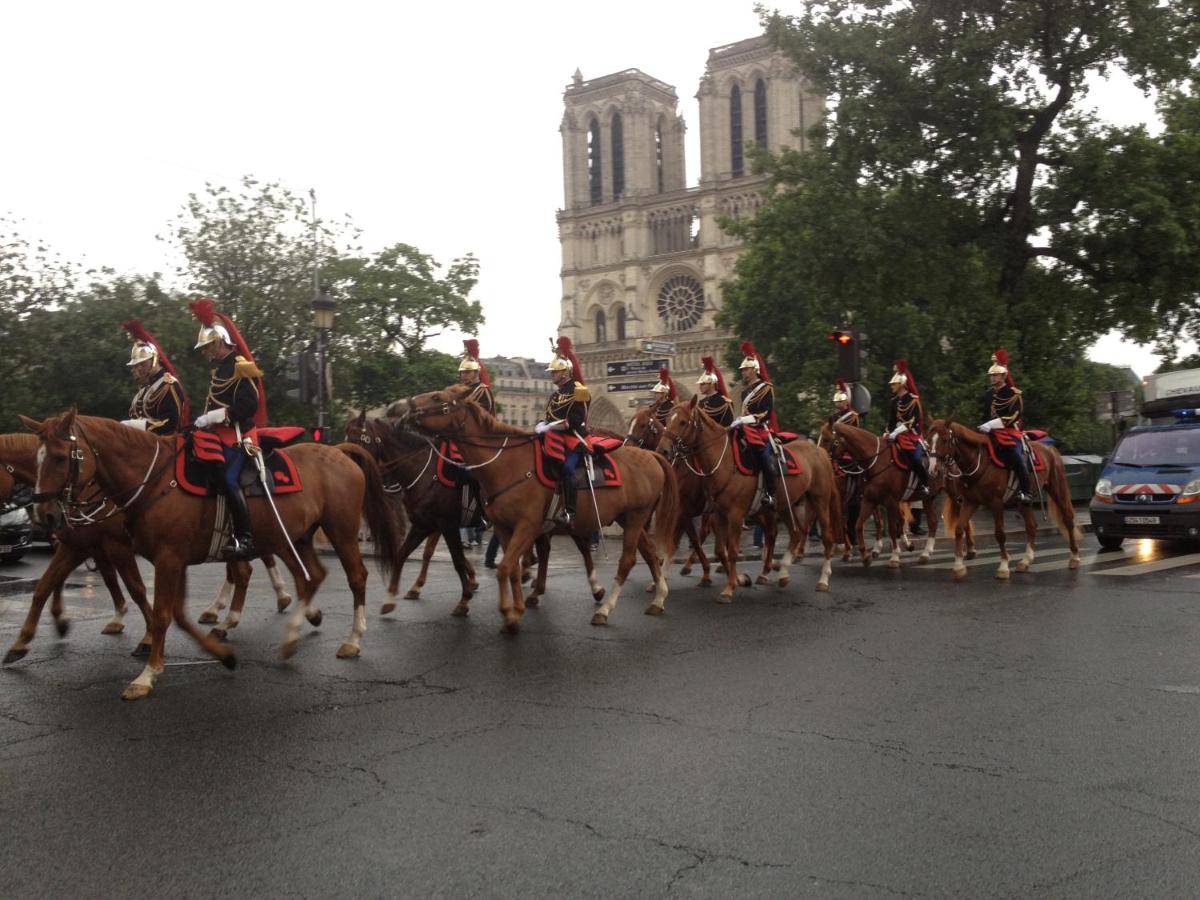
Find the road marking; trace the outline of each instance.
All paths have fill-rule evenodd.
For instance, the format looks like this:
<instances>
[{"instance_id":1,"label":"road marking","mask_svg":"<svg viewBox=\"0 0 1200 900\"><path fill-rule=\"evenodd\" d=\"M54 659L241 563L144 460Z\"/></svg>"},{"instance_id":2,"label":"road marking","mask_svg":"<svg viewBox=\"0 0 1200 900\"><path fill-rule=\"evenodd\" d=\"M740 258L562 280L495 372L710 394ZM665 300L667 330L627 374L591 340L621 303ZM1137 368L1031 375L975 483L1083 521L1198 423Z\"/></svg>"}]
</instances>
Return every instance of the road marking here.
<instances>
[{"instance_id":1,"label":"road marking","mask_svg":"<svg viewBox=\"0 0 1200 900\"><path fill-rule=\"evenodd\" d=\"M1191 565L1200 564L1200 553L1194 553L1178 557L1168 558L1145 563L1097 571L1089 574L1106 575L1131 576L1161 571Z\"/></svg>"},{"instance_id":2,"label":"road marking","mask_svg":"<svg viewBox=\"0 0 1200 900\"><path fill-rule=\"evenodd\" d=\"M1071 562L1070 557L1040 564L1036 563L1030 567L1030 571L1035 573L1040 572L1061 570L1069 568ZM1088 566L1097 562L1117 562L1124 557L1100 553L1092 553L1081 557L1079 567Z\"/></svg>"},{"instance_id":3,"label":"road marking","mask_svg":"<svg viewBox=\"0 0 1200 900\"><path fill-rule=\"evenodd\" d=\"M999 549L987 552L992 555L985 556L981 555L972 560L964 560L964 565L968 567L980 566L992 564L998 565L1000 561ZM1070 552L1069 548L1056 548L1047 550L1038 550L1035 559L1047 556L1066 554ZM955 563L952 561L923 566L921 568L940 570L946 570L955 568ZM1010 565L1014 565L1022 558L1022 552L1010 550Z\"/></svg>"}]
</instances>

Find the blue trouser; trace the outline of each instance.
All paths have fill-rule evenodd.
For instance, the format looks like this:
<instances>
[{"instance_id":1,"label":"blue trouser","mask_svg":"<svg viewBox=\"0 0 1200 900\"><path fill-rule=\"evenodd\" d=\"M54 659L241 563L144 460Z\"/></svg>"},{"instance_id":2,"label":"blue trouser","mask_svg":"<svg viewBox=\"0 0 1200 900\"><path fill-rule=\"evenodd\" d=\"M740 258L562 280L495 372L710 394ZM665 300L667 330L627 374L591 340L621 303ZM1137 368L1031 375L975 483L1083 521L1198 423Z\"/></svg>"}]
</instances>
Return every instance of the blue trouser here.
<instances>
[{"instance_id":1,"label":"blue trouser","mask_svg":"<svg viewBox=\"0 0 1200 900\"><path fill-rule=\"evenodd\" d=\"M923 444L918 440L911 450L906 453L911 469L915 474L919 483L925 487L928 482L928 475L924 460L925 456L925 449Z\"/></svg>"},{"instance_id":2,"label":"blue trouser","mask_svg":"<svg viewBox=\"0 0 1200 900\"><path fill-rule=\"evenodd\" d=\"M562 471L564 480L573 479L576 470L583 457L585 451L582 444L566 453Z\"/></svg>"},{"instance_id":3,"label":"blue trouser","mask_svg":"<svg viewBox=\"0 0 1200 900\"><path fill-rule=\"evenodd\" d=\"M225 487L228 492L241 492L239 480L246 461L246 454L239 444L232 447L223 447L223 453L225 461L223 476Z\"/></svg>"}]
</instances>

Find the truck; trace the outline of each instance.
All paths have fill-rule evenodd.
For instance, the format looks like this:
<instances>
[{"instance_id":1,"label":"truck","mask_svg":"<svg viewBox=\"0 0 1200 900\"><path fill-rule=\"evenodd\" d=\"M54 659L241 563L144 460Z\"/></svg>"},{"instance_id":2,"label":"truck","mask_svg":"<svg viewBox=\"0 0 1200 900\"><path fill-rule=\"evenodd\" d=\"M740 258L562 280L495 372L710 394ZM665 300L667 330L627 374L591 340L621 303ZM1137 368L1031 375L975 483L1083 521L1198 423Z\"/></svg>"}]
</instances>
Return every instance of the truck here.
<instances>
[{"instance_id":1,"label":"truck","mask_svg":"<svg viewBox=\"0 0 1200 900\"><path fill-rule=\"evenodd\" d=\"M1200 543L1200 368L1151 375L1143 380L1143 403L1140 415L1149 422L1124 430L1102 470L1090 504L1091 519L1099 544L1106 550L1119 550L1125 538L1147 538Z\"/></svg>"}]
</instances>

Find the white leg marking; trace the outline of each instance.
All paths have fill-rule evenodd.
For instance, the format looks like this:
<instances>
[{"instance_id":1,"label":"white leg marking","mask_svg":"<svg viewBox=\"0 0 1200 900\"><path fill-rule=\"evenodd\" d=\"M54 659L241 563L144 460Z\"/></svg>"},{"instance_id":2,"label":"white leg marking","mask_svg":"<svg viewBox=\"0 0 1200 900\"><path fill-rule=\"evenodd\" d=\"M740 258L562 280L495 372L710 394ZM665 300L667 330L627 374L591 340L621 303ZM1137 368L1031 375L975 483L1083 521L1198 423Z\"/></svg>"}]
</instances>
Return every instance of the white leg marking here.
<instances>
[{"instance_id":1,"label":"white leg marking","mask_svg":"<svg viewBox=\"0 0 1200 900\"><path fill-rule=\"evenodd\" d=\"M956 555L954 559L954 565L952 570L955 575L965 575L967 572L967 567L965 566L964 557L960 555Z\"/></svg>"},{"instance_id":2,"label":"white leg marking","mask_svg":"<svg viewBox=\"0 0 1200 900\"><path fill-rule=\"evenodd\" d=\"M285 628L285 644L299 639L301 623L305 619L308 608L308 603L301 603L296 605L288 616L287 622Z\"/></svg>"},{"instance_id":3,"label":"white leg marking","mask_svg":"<svg viewBox=\"0 0 1200 900\"><path fill-rule=\"evenodd\" d=\"M240 621L241 615L241 611L231 611L226 618L225 622L221 626L223 629L228 630L235 628Z\"/></svg>"},{"instance_id":4,"label":"white leg marking","mask_svg":"<svg viewBox=\"0 0 1200 900\"><path fill-rule=\"evenodd\" d=\"M818 586L827 588L831 577L832 565L830 559L825 559L822 564L820 576L818 582Z\"/></svg>"},{"instance_id":5,"label":"white leg marking","mask_svg":"<svg viewBox=\"0 0 1200 900\"><path fill-rule=\"evenodd\" d=\"M141 673L131 684L148 688L153 688L157 677L159 673L154 670L150 665L146 665Z\"/></svg>"},{"instance_id":6,"label":"white leg marking","mask_svg":"<svg viewBox=\"0 0 1200 900\"><path fill-rule=\"evenodd\" d=\"M108 625L117 626L123 625L123 621L125 616L127 607L123 607L123 608L115 610L113 616Z\"/></svg>"},{"instance_id":7,"label":"white leg marking","mask_svg":"<svg viewBox=\"0 0 1200 900\"><path fill-rule=\"evenodd\" d=\"M606 616L610 615L617 604L622 587L622 583L618 580L614 579L613 585L605 600L597 610L597 613L601 613Z\"/></svg>"},{"instance_id":8,"label":"white leg marking","mask_svg":"<svg viewBox=\"0 0 1200 900\"><path fill-rule=\"evenodd\" d=\"M1002 558L995 573L995 577L1002 580L1010 577L1009 561L1007 558Z\"/></svg>"},{"instance_id":9,"label":"white leg marking","mask_svg":"<svg viewBox=\"0 0 1200 900\"><path fill-rule=\"evenodd\" d=\"M274 589L278 598L288 596L284 580L277 566L269 566L268 571Z\"/></svg>"},{"instance_id":10,"label":"white leg marking","mask_svg":"<svg viewBox=\"0 0 1200 900\"><path fill-rule=\"evenodd\" d=\"M595 574L594 570L588 573L588 579L590 588L593 594L594 595L602 590L602 586Z\"/></svg>"},{"instance_id":11,"label":"white leg marking","mask_svg":"<svg viewBox=\"0 0 1200 900\"><path fill-rule=\"evenodd\" d=\"M359 607L355 610L353 627L347 642L357 648L360 648L362 639L367 629L367 624L365 611L365 607Z\"/></svg>"}]
</instances>

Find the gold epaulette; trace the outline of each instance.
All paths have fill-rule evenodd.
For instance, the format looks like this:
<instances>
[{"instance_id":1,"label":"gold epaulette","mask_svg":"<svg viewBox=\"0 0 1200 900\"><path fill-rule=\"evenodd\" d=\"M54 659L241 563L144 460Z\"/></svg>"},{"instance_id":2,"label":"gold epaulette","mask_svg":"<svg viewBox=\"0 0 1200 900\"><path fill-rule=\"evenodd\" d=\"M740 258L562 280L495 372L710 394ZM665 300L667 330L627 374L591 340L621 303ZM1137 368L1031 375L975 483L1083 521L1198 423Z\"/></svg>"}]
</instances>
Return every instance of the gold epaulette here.
<instances>
[{"instance_id":1,"label":"gold epaulette","mask_svg":"<svg viewBox=\"0 0 1200 900\"><path fill-rule=\"evenodd\" d=\"M1022 394L1022 390L1018 388L1014 387L1012 389L1014 395L1020 395Z\"/></svg>"},{"instance_id":2,"label":"gold epaulette","mask_svg":"<svg viewBox=\"0 0 1200 900\"><path fill-rule=\"evenodd\" d=\"M247 379L260 378L264 375L262 371L254 362L247 360L243 357L237 355L234 373L235 379Z\"/></svg>"},{"instance_id":3,"label":"gold epaulette","mask_svg":"<svg viewBox=\"0 0 1200 900\"><path fill-rule=\"evenodd\" d=\"M590 392L586 385L582 385L577 383L574 388L574 392L571 399L576 402L590 402Z\"/></svg>"},{"instance_id":4,"label":"gold epaulette","mask_svg":"<svg viewBox=\"0 0 1200 900\"><path fill-rule=\"evenodd\" d=\"M177 384L179 380L169 373L164 373L162 380L164 384Z\"/></svg>"}]
</instances>

